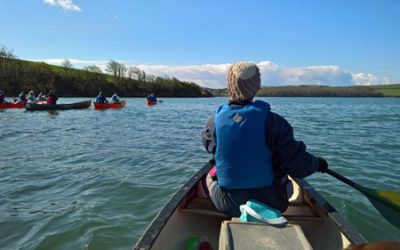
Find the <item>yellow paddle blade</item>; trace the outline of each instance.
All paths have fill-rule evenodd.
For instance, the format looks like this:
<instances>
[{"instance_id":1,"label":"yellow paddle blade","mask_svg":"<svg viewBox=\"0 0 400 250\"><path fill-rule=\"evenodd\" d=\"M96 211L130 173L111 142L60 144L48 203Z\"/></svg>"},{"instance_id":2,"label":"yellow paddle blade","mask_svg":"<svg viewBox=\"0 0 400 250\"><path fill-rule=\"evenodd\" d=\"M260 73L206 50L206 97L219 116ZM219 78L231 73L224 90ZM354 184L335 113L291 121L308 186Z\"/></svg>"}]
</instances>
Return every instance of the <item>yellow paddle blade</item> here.
<instances>
[{"instance_id":1,"label":"yellow paddle blade","mask_svg":"<svg viewBox=\"0 0 400 250\"><path fill-rule=\"evenodd\" d=\"M389 191L385 190L376 190L377 195L387 200L392 203L400 209L400 193L398 192Z\"/></svg>"},{"instance_id":2,"label":"yellow paddle blade","mask_svg":"<svg viewBox=\"0 0 400 250\"><path fill-rule=\"evenodd\" d=\"M386 219L392 224L398 228L400 228L400 192L389 191L385 190L376 190L368 188L358 185L356 185L355 189L357 189L365 195L385 219Z\"/></svg>"}]
</instances>

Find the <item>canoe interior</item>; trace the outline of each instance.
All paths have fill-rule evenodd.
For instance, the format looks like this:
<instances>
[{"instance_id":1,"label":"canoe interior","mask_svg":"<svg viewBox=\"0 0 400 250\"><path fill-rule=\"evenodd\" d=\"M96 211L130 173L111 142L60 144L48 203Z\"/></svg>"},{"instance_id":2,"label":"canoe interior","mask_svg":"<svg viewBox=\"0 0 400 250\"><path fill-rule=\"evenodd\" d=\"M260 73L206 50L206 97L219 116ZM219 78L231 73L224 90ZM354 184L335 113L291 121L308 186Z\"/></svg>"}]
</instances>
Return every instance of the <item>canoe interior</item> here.
<instances>
[{"instance_id":1,"label":"canoe interior","mask_svg":"<svg viewBox=\"0 0 400 250\"><path fill-rule=\"evenodd\" d=\"M200 175L191 180L193 184L188 183L181 189L161 211L153 221L137 243L133 249L185 249L187 240L192 236L197 236L200 238L206 238L211 243L212 249L218 249L219 239L221 224L224 220L229 220L238 221L238 218L229 218L215 210L210 200L202 196L202 187L198 181L205 174L200 171ZM327 203L306 181L298 180L294 180L294 193L290 199L289 207L284 215L288 220L290 224L299 225L308 241L313 249L343 249L351 244L358 244L367 242L350 224L344 220L332 206Z\"/></svg>"}]
</instances>

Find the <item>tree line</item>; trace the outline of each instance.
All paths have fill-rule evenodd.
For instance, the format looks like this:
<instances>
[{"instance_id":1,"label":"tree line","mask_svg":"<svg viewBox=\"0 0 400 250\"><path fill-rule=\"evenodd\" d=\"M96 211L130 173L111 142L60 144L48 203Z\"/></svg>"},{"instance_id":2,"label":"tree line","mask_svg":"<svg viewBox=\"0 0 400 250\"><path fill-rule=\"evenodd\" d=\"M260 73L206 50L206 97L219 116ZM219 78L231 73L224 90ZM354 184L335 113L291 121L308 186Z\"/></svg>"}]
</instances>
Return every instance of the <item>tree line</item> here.
<instances>
[{"instance_id":1,"label":"tree line","mask_svg":"<svg viewBox=\"0 0 400 250\"><path fill-rule=\"evenodd\" d=\"M133 66L127 66L112 59L106 66L105 72L99 67L95 65L88 66L81 69L75 69L69 60L64 60L61 66L50 65L43 62L33 62L18 59L12 50L2 47L0 50L0 89L6 92L6 95L11 96L17 95L21 91L27 92L30 90L46 93L53 88L59 96L72 97L83 97L96 96L100 90L106 95L110 95L116 90L120 96L129 97L143 97L153 92L156 96L167 97L192 97L211 96L210 92L191 82L181 81L174 77L162 77L153 75Z\"/></svg>"},{"instance_id":2,"label":"tree line","mask_svg":"<svg viewBox=\"0 0 400 250\"><path fill-rule=\"evenodd\" d=\"M381 92L377 91L375 87L365 86L359 86L337 87L324 86L310 85L304 85L300 86L280 86L262 87L256 96L267 97L382 97L384 96ZM228 95L226 87L225 89L206 89L214 96L224 96Z\"/></svg>"},{"instance_id":3,"label":"tree line","mask_svg":"<svg viewBox=\"0 0 400 250\"><path fill-rule=\"evenodd\" d=\"M324 86L306 85L301 86L290 86L268 87L264 87L259 91L258 96L284 97L383 97L383 95L375 90L376 89L366 86L358 86L338 87Z\"/></svg>"}]
</instances>

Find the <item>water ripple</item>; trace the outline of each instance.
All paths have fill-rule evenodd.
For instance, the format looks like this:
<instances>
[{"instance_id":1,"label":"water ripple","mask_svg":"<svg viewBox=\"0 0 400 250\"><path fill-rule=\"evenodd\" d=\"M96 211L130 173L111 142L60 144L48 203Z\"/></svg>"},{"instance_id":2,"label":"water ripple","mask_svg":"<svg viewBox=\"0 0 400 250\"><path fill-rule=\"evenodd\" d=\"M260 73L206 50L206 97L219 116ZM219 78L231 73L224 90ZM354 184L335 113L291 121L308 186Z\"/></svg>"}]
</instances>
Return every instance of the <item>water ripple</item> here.
<instances>
[{"instance_id":1,"label":"water ripple","mask_svg":"<svg viewBox=\"0 0 400 250\"><path fill-rule=\"evenodd\" d=\"M1 128L0 133L0 182L2 186L0 190L0 246L5 249L130 249L147 225L181 185L201 167L210 157L201 146L200 133L209 115L225 98L176 99L167 97L157 106L147 107L142 99L131 98L125 109L100 111L90 109L50 113L44 112L26 112L22 110L7 110L0 113ZM310 152L325 157L333 169L367 187L391 190L400 190L400 164L400 99L360 98L263 98L271 104L272 110L282 115L292 124L296 138L305 142ZM384 220L364 196L340 182L326 175L317 174L307 178L318 191L370 240L400 240L400 231ZM60 99L61 102L72 102L76 99Z\"/></svg>"}]
</instances>

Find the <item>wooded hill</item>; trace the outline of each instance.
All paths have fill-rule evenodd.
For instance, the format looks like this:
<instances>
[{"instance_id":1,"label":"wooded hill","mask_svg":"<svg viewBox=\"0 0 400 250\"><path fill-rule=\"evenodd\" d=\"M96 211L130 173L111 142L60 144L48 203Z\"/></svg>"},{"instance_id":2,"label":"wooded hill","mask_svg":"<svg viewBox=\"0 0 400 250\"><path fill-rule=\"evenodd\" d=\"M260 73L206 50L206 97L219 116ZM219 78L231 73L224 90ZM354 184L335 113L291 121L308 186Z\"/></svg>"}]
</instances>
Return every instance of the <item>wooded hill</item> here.
<instances>
[{"instance_id":1,"label":"wooded hill","mask_svg":"<svg viewBox=\"0 0 400 250\"><path fill-rule=\"evenodd\" d=\"M107 64L106 72L95 65L89 66L82 69L75 69L69 60L65 60L62 66L55 66L40 62L33 62L18 59L9 49L2 47L0 51L0 90L4 90L7 96L16 96L22 91L35 90L36 94L40 92L46 93L51 89L55 90L57 95L65 97L85 97L96 96L100 90L107 96L111 95L116 90L121 97L145 97L151 92L160 97L200 97L227 96L227 89L215 89L203 88L191 82L181 81L173 77L157 77L135 67L125 65L116 61L112 60ZM257 96L294 97L400 97L400 83L390 85L362 86L335 87L311 85L295 86L286 86L264 87L258 92Z\"/></svg>"},{"instance_id":2,"label":"wooded hill","mask_svg":"<svg viewBox=\"0 0 400 250\"><path fill-rule=\"evenodd\" d=\"M392 84L390 85L360 86L335 87L325 86L310 85L294 86L279 86L263 87L257 94L257 96L274 97L400 97L400 84ZM227 96L227 89L205 89L210 92L211 92L213 96Z\"/></svg>"},{"instance_id":3,"label":"wooded hill","mask_svg":"<svg viewBox=\"0 0 400 250\"><path fill-rule=\"evenodd\" d=\"M194 83L190 82L181 81L173 77L158 77L150 74L135 67L128 67L123 64L116 61L112 60L107 64L107 74L95 65L86 67L83 69L74 69L70 61L65 60L62 66L57 66L51 65L41 62L33 62L18 59L9 49L2 47L0 50L0 89L4 91L7 96L16 96L22 91L26 92L33 90L37 93L41 92L46 93L51 89L55 90L58 96L69 97L83 97L96 96L100 90L107 96L111 95L116 90L121 97L144 97L153 92L156 96L163 97L197 97L212 96L209 92Z\"/></svg>"}]
</instances>

